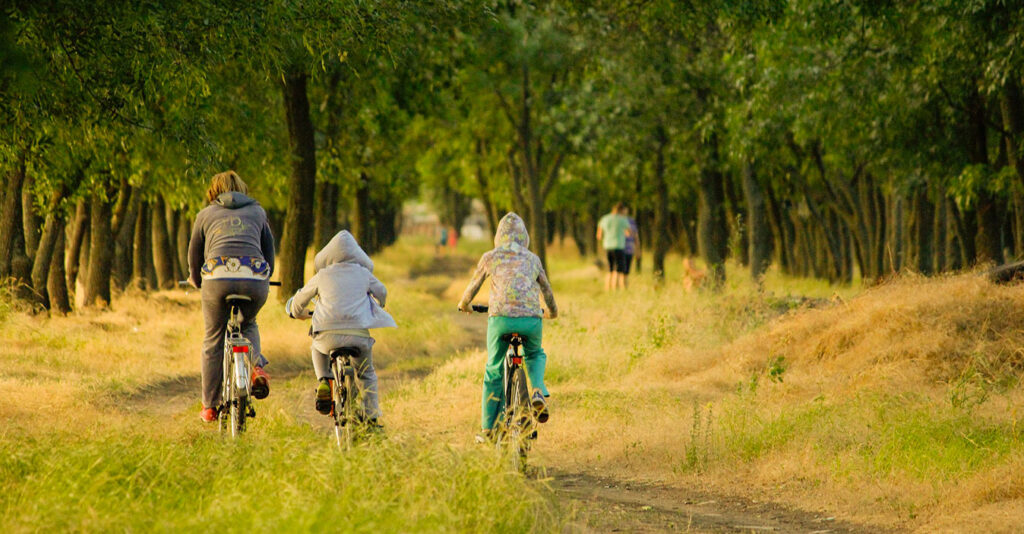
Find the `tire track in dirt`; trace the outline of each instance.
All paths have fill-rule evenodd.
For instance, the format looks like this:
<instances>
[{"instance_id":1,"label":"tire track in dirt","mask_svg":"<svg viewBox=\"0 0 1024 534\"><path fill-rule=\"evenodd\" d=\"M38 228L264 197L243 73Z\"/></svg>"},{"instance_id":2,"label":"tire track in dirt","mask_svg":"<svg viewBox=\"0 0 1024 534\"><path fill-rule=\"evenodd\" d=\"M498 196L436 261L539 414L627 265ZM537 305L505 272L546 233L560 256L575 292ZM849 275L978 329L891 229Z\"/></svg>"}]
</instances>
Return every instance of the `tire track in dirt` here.
<instances>
[{"instance_id":1,"label":"tire track in dirt","mask_svg":"<svg viewBox=\"0 0 1024 534\"><path fill-rule=\"evenodd\" d=\"M552 478L551 484L557 493L575 511L578 520L571 528L581 532L680 532L714 533L767 532L821 534L883 533L891 531L840 521L829 515L792 509L776 503L754 501L734 496L718 495L686 488L670 487L624 481L581 473L567 473L548 470Z\"/></svg>"}]
</instances>

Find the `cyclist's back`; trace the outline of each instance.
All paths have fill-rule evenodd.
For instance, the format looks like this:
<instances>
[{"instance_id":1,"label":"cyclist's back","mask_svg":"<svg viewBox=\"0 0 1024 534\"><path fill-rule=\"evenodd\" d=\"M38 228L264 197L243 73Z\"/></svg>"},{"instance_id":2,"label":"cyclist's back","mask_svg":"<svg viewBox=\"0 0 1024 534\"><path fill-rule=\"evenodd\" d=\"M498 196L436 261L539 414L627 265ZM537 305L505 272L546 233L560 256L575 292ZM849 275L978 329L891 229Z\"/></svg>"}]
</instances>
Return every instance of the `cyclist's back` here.
<instances>
[{"instance_id":1,"label":"cyclist's back","mask_svg":"<svg viewBox=\"0 0 1024 534\"><path fill-rule=\"evenodd\" d=\"M500 410L501 386L501 366L508 343L504 335L518 332L524 339L523 347L527 371L534 391L533 401L542 415L541 420L547 420L546 398L548 393L543 379L547 356L541 346L543 312L539 302L542 294L551 317L557 317L557 307L551 287L539 258L529 250L529 236L523 221L517 214L509 212L501 220L495 234L495 248L483 255L459 305L460 310L467 311L472 300L487 277L492 277L488 311L489 315L487 336L488 352L482 398L482 431L488 435Z\"/></svg>"},{"instance_id":2,"label":"cyclist's back","mask_svg":"<svg viewBox=\"0 0 1024 534\"><path fill-rule=\"evenodd\" d=\"M263 208L247 194L247 186L233 170L214 176L207 191L208 206L197 214L188 249L189 279L194 287L201 288L205 331L202 361L203 402L202 419L208 422L216 421L216 410L222 401L220 384L223 372L223 344L230 307L226 300L229 295L245 295L250 300L237 302L243 317L241 332L252 343L255 368L253 374L253 393L256 398L265 398L269 392L269 378L263 370L266 360L262 355L259 332L254 319L267 298L274 261L273 237Z\"/></svg>"},{"instance_id":3,"label":"cyclist's back","mask_svg":"<svg viewBox=\"0 0 1024 534\"><path fill-rule=\"evenodd\" d=\"M308 317L307 306L316 297L316 310L312 317L312 359L319 383L316 408L322 413L330 413L330 354L333 350L345 347L357 350L360 355L352 359L364 391L363 402L364 415L372 420L380 417L376 376L372 359L373 338L368 331L372 328L397 327L395 320L383 309L387 295L386 287L373 275L373 263L348 231L340 231L314 258L315 275L288 301L287 308L290 316L298 318Z\"/></svg>"}]
</instances>

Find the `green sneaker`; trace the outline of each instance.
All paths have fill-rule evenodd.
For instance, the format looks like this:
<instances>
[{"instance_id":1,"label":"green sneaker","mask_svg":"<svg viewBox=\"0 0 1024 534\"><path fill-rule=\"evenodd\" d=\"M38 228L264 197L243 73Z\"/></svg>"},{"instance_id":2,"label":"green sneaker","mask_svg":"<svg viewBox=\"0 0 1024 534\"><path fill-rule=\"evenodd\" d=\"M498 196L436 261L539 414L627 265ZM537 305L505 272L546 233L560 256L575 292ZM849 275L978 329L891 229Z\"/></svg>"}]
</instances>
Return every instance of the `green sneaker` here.
<instances>
[{"instance_id":1,"label":"green sneaker","mask_svg":"<svg viewBox=\"0 0 1024 534\"><path fill-rule=\"evenodd\" d=\"M317 411L322 414L327 415L331 413L333 407L331 387L332 388L330 379L325 378L320 378L316 393L316 397L315 406Z\"/></svg>"}]
</instances>

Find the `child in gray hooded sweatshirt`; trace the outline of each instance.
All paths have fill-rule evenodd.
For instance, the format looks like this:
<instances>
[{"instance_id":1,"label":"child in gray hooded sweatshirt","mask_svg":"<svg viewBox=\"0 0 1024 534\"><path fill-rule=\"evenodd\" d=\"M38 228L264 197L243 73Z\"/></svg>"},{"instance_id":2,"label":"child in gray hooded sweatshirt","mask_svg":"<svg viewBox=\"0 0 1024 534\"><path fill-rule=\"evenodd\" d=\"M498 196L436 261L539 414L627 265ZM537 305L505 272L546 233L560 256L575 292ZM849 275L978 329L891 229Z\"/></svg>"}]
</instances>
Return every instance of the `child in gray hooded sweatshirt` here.
<instances>
[{"instance_id":1,"label":"child in gray hooded sweatshirt","mask_svg":"<svg viewBox=\"0 0 1024 534\"><path fill-rule=\"evenodd\" d=\"M370 336L369 329L376 328L398 327L393 319L384 309L387 293L386 288L373 274L373 263L348 231L341 231L314 257L314 276L285 305L291 318L312 318L312 360L319 382L316 397L316 410L327 415L331 409L330 371L329 353L336 348L349 347L359 349L360 355L353 361L363 390L363 416L374 422L381 416L378 400L377 380L372 359L372 348L375 340ZM315 314L307 310L308 305L316 298Z\"/></svg>"}]
</instances>

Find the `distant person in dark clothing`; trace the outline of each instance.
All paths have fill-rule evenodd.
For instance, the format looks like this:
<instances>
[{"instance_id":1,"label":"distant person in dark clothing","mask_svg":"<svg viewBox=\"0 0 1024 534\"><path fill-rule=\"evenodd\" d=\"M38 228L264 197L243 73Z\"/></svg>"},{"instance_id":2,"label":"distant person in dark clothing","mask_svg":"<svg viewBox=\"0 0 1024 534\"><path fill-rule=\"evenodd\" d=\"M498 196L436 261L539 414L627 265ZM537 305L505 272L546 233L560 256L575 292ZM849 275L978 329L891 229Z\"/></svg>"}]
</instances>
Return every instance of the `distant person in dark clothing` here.
<instances>
[{"instance_id":1,"label":"distant person in dark clothing","mask_svg":"<svg viewBox=\"0 0 1024 534\"><path fill-rule=\"evenodd\" d=\"M629 232L629 220L621 214L625 204L618 202L609 213L603 216L599 221L596 236L605 250L608 263L608 272L605 285L606 290L613 290L625 287L625 274L627 267L625 248L626 238Z\"/></svg>"},{"instance_id":2,"label":"distant person in dark clothing","mask_svg":"<svg viewBox=\"0 0 1024 534\"><path fill-rule=\"evenodd\" d=\"M636 220L630 216L630 210L628 206L623 206L622 214L627 220L629 224L628 233L626 233L624 250L625 256L625 269L623 273L623 286L628 288L628 276L631 270L631 266L634 256L636 257L638 271L640 266L641 247L638 228Z\"/></svg>"}]
</instances>

